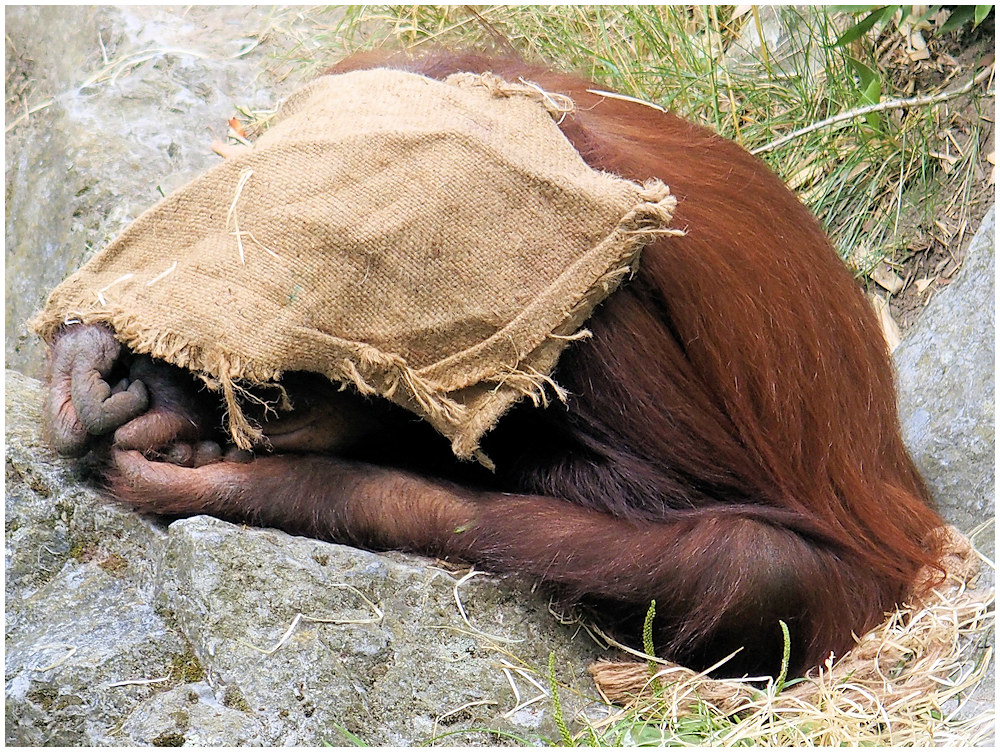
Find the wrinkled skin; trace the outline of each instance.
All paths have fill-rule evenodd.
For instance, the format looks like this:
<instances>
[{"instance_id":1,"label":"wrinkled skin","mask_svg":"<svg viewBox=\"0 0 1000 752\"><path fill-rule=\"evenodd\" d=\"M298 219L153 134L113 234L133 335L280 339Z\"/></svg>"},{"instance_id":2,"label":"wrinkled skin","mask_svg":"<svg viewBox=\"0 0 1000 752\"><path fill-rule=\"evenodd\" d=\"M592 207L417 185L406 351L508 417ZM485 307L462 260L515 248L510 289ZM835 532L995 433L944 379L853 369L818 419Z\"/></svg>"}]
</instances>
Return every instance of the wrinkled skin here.
<instances>
[{"instance_id":1,"label":"wrinkled skin","mask_svg":"<svg viewBox=\"0 0 1000 752\"><path fill-rule=\"evenodd\" d=\"M198 467L221 460L248 461L254 454L232 447L225 449L219 398L213 396L188 372L147 356L133 355L116 340L111 330L103 325L68 324L52 341L46 419L54 447L62 456L77 457L110 441L114 450L134 450L154 459L188 467ZM341 450L377 428L377 413L365 408L364 401L336 389L328 380L309 374L292 374L282 383L294 409L279 413L269 406L249 412L262 426L265 437L256 451L301 452L327 452Z\"/></svg>"},{"instance_id":2,"label":"wrinkled skin","mask_svg":"<svg viewBox=\"0 0 1000 752\"><path fill-rule=\"evenodd\" d=\"M46 418L55 448L63 456L79 456L85 453L94 439L125 425L145 412L150 404L148 389L142 380L125 378L115 382L112 375L123 371L122 348L109 329L102 326L71 325L64 328L53 342L49 362L49 393L46 405Z\"/></svg>"}]
</instances>

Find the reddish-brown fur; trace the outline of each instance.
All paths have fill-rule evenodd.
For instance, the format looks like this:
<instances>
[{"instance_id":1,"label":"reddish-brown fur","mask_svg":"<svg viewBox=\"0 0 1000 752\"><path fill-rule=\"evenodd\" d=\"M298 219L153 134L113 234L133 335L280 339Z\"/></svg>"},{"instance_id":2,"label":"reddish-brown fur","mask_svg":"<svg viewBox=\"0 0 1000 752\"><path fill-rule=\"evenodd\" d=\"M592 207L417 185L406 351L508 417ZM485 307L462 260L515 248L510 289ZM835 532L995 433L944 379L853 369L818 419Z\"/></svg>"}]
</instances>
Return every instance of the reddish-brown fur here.
<instances>
[{"instance_id":1,"label":"reddish-brown fur","mask_svg":"<svg viewBox=\"0 0 1000 752\"><path fill-rule=\"evenodd\" d=\"M602 304L588 324L594 338L574 344L563 356L555 378L573 394L567 407L517 408L487 438L483 448L499 467L494 478L447 461L447 444L428 437L409 445L394 432L422 431L403 417L349 459L313 454L264 456L246 464L222 462L195 469L148 461L139 452L116 450L115 492L137 506L168 515L207 512L336 540L454 557L551 581L568 597L590 605L634 643L651 599L657 600L655 633L660 654L701 667L742 648L722 673L776 672L781 658L781 619L792 631L792 672L801 672L846 649L907 595L919 567L936 562L928 533L940 523L899 435L889 358L873 313L816 221L767 167L739 147L702 128L648 107L586 92L589 83L517 62L462 55L437 55L414 61L392 60L389 64L437 77L461 70L490 70L508 79L524 78L573 98L578 109L560 124L565 134L591 166L637 180L661 177L679 199L674 223L687 235L658 241L644 251L638 276ZM387 63L372 56L345 60L333 73Z\"/></svg>"}]
</instances>

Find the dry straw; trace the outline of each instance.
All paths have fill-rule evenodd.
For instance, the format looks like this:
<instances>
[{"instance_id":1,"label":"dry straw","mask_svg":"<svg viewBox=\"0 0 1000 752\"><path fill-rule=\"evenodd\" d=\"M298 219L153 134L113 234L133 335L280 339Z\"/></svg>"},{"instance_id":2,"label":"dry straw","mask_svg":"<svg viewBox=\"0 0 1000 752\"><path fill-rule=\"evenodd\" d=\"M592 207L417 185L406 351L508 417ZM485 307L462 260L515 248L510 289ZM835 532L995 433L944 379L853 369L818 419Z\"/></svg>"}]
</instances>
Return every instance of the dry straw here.
<instances>
[{"instance_id":1,"label":"dry straw","mask_svg":"<svg viewBox=\"0 0 1000 752\"><path fill-rule=\"evenodd\" d=\"M993 735L993 713L986 712L959 722L959 711L971 690L982 681L991 664L994 617L994 589L973 590L979 555L957 531L947 528L946 581L930 590L921 600L891 613L882 625L862 637L852 652L781 688L771 679L763 689L735 680L715 680L678 665L665 663L652 675L649 662L615 663L603 660L590 669L600 692L609 701L628 706L632 712L668 724L691 714L706 712L733 721L722 725L715 738L705 741L724 746L749 743L776 746L977 744ZM620 720L620 716L606 720L603 725Z\"/></svg>"}]
</instances>

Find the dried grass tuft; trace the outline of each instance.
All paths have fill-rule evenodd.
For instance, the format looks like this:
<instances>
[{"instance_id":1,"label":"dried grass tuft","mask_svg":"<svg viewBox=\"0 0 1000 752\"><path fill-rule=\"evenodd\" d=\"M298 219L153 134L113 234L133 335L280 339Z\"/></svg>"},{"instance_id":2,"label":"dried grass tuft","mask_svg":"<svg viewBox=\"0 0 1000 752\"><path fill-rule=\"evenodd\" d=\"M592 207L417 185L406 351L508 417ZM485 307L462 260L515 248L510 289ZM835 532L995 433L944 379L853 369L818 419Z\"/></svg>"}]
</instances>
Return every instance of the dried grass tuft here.
<instances>
[{"instance_id":1,"label":"dried grass tuft","mask_svg":"<svg viewBox=\"0 0 1000 752\"><path fill-rule=\"evenodd\" d=\"M985 678L991 664L994 621L994 588L973 589L980 559L992 567L958 532L948 528L948 553L943 562L948 577L919 601L897 610L879 627L863 636L852 651L838 660L829 659L817 672L783 686L771 679L762 690L738 680L716 680L672 663L652 674L648 662L614 663L607 661L595 663L590 670L601 693L608 701L626 706L626 711L599 724L604 728L642 717L645 732L653 722L666 740L693 715L715 717L709 734L698 741L719 745L746 744L769 745L972 745L992 737L995 714L990 709L972 717L964 707L972 690Z\"/></svg>"}]
</instances>

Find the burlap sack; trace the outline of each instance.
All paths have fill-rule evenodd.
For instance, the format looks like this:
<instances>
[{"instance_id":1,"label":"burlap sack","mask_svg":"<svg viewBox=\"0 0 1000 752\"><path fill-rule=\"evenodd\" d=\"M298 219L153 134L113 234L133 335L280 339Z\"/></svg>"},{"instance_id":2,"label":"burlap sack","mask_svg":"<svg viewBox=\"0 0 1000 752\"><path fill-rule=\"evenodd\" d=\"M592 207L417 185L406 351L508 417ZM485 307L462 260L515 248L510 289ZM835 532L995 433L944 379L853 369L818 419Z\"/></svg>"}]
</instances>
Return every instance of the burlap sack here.
<instances>
[{"instance_id":1,"label":"burlap sack","mask_svg":"<svg viewBox=\"0 0 1000 752\"><path fill-rule=\"evenodd\" d=\"M507 84L492 76L459 75L442 82L399 71L373 70L319 78L289 98L251 150L224 162L154 206L54 292L32 326L46 339L65 321L107 322L128 347L194 371L225 394L234 441L245 448L260 436L239 410L241 385L275 382L285 371L310 370L410 408L448 438L459 457L477 456L478 440L514 402L526 396L543 401L558 356L596 306L635 268L640 250L654 234L666 232L675 200L658 180L643 186L588 168L554 122L573 104L526 84Z\"/></svg>"}]
</instances>

